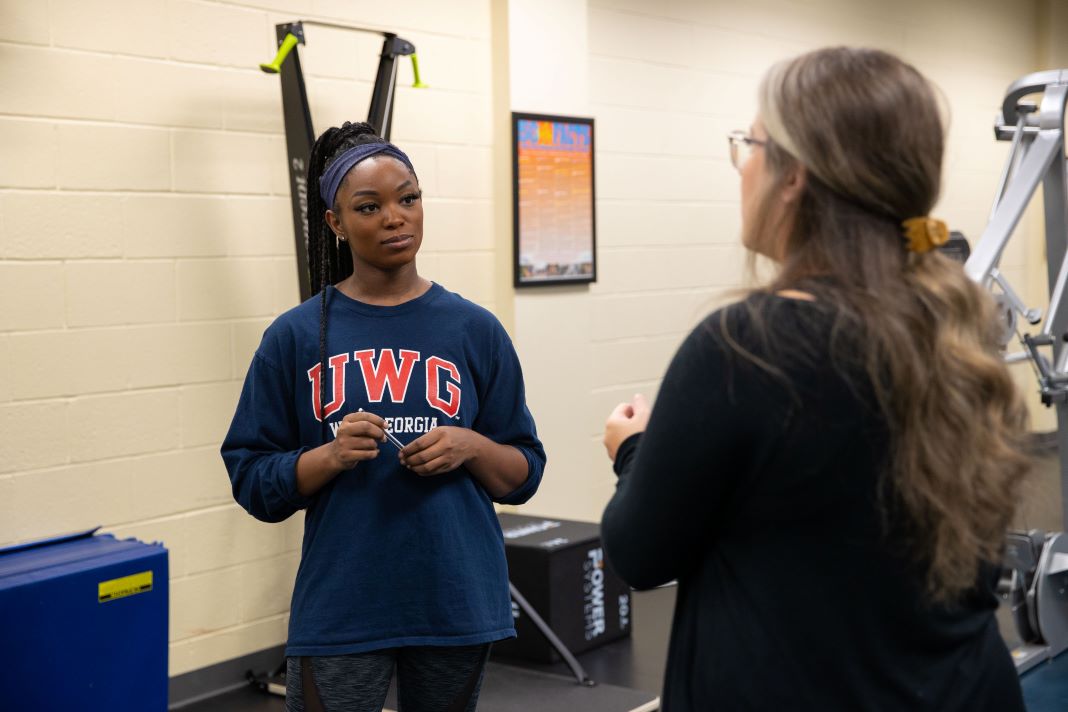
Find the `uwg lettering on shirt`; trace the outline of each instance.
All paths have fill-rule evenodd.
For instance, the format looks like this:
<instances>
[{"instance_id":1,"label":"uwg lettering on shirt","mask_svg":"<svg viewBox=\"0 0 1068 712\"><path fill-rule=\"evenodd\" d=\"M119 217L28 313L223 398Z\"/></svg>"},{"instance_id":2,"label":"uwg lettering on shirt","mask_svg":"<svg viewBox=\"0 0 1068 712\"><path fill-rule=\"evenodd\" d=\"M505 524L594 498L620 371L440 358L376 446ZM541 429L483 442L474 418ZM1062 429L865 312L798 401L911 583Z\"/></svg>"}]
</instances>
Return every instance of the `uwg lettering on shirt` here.
<instances>
[{"instance_id":1,"label":"uwg lettering on shirt","mask_svg":"<svg viewBox=\"0 0 1068 712\"><path fill-rule=\"evenodd\" d=\"M426 361L426 381L427 385L426 396L428 403L451 418L457 415L460 405L460 390L457 385L460 381L460 376L457 367L452 363L433 355ZM441 397L441 383L449 398ZM443 379L445 375L451 377L455 383Z\"/></svg>"},{"instance_id":2,"label":"uwg lettering on shirt","mask_svg":"<svg viewBox=\"0 0 1068 712\"><path fill-rule=\"evenodd\" d=\"M357 364L369 403L382 402L388 389L390 403L404 403L414 366L422 358L418 351L399 349L399 361L393 349L380 349L376 360L374 349L354 351L351 363ZM424 363L426 390L425 397L428 404L451 418L459 413L461 397L459 370L455 364L438 356L431 356ZM350 353L342 353L328 357L327 362L330 373L331 399L324 409L321 403L321 364L317 363L306 372L311 385L313 414L319 422L338 412L345 404L346 376L350 363Z\"/></svg>"},{"instance_id":3,"label":"uwg lettering on shirt","mask_svg":"<svg viewBox=\"0 0 1068 712\"><path fill-rule=\"evenodd\" d=\"M357 350L353 355L360 364L369 401L375 403L381 402L386 388L389 388L392 402L404 402L410 376L414 365L420 358L420 352L400 349L401 364L398 368L392 349L383 349L379 357L377 367L373 364L374 350Z\"/></svg>"},{"instance_id":4,"label":"uwg lettering on shirt","mask_svg":"<svg viewBox=\"0 0 1068 712\"><path fill-rule=\"evenodd\" d=\"M317 364L307 372L309 379L312 383L312 392L313 412L316 418L321 421L339 411L345 400L345 366L349 359L347 352L330 357L327 362L332 375L332 400L327 406L324 414L320 401L321 395L321 363Z\"/></svg>"}]
</instances>

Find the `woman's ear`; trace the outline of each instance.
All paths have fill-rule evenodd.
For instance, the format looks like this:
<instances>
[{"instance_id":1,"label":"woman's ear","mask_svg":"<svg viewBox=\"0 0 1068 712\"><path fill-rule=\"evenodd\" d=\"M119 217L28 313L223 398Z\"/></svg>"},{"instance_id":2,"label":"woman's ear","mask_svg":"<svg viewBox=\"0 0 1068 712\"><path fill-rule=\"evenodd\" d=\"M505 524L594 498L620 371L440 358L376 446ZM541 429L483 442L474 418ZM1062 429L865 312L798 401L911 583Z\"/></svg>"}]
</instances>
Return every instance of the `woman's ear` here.
<instances>
[{"instance_id":1,"label":"woman's ear","mask_svg":"<svg viewBox=\"0 0 1068 712\"><path fill-rule=\"evenodd\" d=\"M797 213L807 180L807 171L799 161L793 161L790 165L784 168L777 190L776 218L775 222L777 241L766 254L776 261L780 262L784 261L787 249L787 244L793 232Z\"/></svg>"},{"instance_id":2,"label":"woman's ear","mask_svg":"<svg viewBox=\"0 0 1068 712\"><path fill-rule=\"evenodd\" d=\"M785 170L781 186L781 198L784 203L795 203L799 201L805 187L807 180L807 172L804 166L799 162L794 161L792 165Z\"/></svg>"},{"instance_id":3,"label":"woman's ear","mask_svg":"<svg viewBox=\"0 0 1068 712\"><path fill-rule=\"evenodd\" d=\"M342 229L339 219L332 210L326 210L325 217L326 221L331 230L336 234L340 233Z\"/></svg>"}]
</instances>

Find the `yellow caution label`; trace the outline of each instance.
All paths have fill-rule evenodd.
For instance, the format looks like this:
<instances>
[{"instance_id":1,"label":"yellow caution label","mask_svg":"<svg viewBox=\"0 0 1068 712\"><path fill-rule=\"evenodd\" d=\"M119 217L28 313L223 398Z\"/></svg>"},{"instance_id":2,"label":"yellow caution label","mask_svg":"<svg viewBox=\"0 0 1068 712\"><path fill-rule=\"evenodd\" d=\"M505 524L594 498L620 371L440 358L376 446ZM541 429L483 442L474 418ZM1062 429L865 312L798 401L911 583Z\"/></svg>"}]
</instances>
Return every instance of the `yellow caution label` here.
<instances>
[{"instance_id":1,"label":"yellow caution label","mask_svg":"<svg viewBox=\"0 0 1068 712\"><path fill-rule=\"evenodd\" d=\"M153 583L153 572L149 570L128 576L98 583L98 601L101 603L132 595L151 591Z\"/></svg>"}]
</instances>

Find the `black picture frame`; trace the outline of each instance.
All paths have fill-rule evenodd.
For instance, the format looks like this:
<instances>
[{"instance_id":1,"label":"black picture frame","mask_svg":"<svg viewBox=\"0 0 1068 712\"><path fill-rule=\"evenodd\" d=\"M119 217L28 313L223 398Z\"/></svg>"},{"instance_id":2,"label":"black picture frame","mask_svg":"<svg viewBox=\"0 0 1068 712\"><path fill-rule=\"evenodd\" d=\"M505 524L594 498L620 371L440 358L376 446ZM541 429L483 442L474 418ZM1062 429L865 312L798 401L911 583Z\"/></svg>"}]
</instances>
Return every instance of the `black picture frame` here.
<instances>
[{"instance_id":1,"label":"black picture frame","mask_svg":"<svg viewBox=\"0 0 1068 712\"><path fill-rule=\"evenodd\" d=\"M593 118L512 112L513 206L513 283L516 288L527 287L594 283L597 278L595 196L594 124ZM553 173L538 184L537 173Z\"/></svg>"}]
</instances>

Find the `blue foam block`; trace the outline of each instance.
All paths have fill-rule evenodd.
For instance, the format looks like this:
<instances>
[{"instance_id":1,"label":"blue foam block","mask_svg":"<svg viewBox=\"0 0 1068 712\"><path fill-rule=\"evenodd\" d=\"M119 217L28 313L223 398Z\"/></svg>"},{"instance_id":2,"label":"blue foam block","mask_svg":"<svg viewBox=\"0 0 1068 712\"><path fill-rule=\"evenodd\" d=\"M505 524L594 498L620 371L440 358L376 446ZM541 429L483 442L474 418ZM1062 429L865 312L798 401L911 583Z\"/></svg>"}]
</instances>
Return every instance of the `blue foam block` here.
<instances>
[{"instance_id":1,"label":"blue foam block","mask_svg":"<svg viewBox=\"0 0 1068 712\"><path fill-rule=\"evenodd\" d=\"M160 544L148 544L131 539L121 540L91 531L0 549L0 670L4 670L3 708L15 710L77 710L86 712L126 710L167 710L168 590L168 551Z\"/></svg>"}]
</instances>

